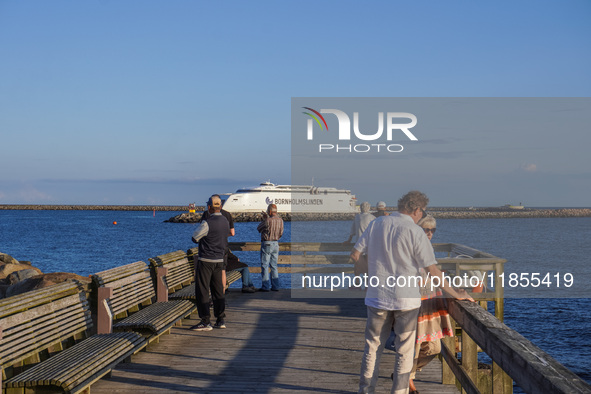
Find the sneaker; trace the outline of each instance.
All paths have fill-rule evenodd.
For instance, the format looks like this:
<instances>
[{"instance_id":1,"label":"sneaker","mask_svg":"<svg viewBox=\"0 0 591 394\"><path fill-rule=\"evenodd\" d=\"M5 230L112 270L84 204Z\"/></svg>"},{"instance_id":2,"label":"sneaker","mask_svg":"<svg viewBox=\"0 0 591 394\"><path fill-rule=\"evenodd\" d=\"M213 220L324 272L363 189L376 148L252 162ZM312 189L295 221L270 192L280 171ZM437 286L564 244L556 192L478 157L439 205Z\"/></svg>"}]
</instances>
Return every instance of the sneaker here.
<instances>
[{"instance_id":1,"label":"sneaker","mask_svg":"<svg viewBox=\"0 0 591 394\"><path fill-rule=\"evenodd\" d=\"M277 288L273 288L270 290L278 292L280 290Z\"/></svg>"},{"instance_id":2,"label":"sneaker","mask_svg":"<svg viewBox=\"0 0 591 394\"><path fill-rule=\"evenodd\" d=\"M213 330L213 329L210 323L206 323L202 321L200 323L191 327L190 330L197 331L209 331Z\"/></svg>"},{"instance_id":3,"label":"sneaker","mask_svg":"<svg viewBox=\"0 0 591 394\"><path fill-rule=\"evenodd\" d=\"M220 329L224 329L226 328L225 321L222 319L217 319L216 323L214 324L213 328Z\"/></svg>"},{"instance_id":4,"label":"sneaker","mask_svg":"<svg viewBox=\"0 0 591 394\"><path fill-rule=\"evenodd\" d=\"M243 287L242 289L242 293L254 293L258 290L252 286L250 287Z\"/></svg>"}]
</instances>

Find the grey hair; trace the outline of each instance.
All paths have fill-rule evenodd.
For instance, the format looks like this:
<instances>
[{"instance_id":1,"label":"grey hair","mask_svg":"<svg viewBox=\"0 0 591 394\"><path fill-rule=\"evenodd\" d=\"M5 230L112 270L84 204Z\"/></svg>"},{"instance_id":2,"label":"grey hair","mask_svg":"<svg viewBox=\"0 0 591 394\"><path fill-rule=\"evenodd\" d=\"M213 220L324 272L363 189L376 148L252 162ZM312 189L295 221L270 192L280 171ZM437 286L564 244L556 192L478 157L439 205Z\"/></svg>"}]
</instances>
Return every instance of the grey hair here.
<instances>
[{"instance_id":1,"label":"grey hair","mask_svg":"<svg viewBox=\"0 0 591 394\"><path fill-rule=\"evenodd\" d=\"M398 200L398 210L403 213L411 214L417 209L423 209L427 207L429 200L427 196L423 193L419 191L410 191Z\"/></svg>"},{"instance_id":2,"label":"grey hair","mask_svg":"<svg viewBox=\"0 0 591 394\"><path fill-rule=\"evenodd\" d=\"M360 205L360 209L361 213L368 213L370 210L371 206L369 202L365 201Z\"/></svg>"},{"instance_id":3,"label":"grey hair","mask_svg":"<svg viewBox=\"0 0 591 394\"><path fill-rule=\"evenodd\" d=\"M419 220L417 224L422 227L425 228L425 227L430 228L436 228L436 220L432 215L428 214L425 218Z\"/></svg>"}]
</instances>

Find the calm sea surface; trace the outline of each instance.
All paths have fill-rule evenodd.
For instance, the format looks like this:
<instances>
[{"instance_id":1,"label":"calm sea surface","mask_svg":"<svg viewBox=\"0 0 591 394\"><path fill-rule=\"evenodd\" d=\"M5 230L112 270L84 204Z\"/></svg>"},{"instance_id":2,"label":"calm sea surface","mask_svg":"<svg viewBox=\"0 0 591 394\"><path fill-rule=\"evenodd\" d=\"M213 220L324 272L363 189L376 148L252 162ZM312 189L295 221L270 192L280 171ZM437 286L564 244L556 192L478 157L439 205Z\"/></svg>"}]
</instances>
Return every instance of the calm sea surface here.
<instances>
[{"instance_id":1,"label":"calm sea surface","mask_svg":"<svg viewBox=\"0 0 591 394\"><path fill-rule=\"evenodd\" d=\"M489 219L439 220L433 242L461 243L508 260L505 269L506 274L515 273L550 273L553 284L548 288L509 288L506 284L505 322L591 384L591 241L591 218L560 218L556 219ZM192 248L191 235L196 225L168 223L162 222L178 213L172 212L161 212L117 211L0 211L0 252L9 254L18 260L27 260L44 272L73 272L84 276L107 269L177 250ZM288 241L293 231L294 240L314 242L343 242L347 237L351 222L287 222L283 241ZM258 241L257 223L236 223L236 235L231 241ZM255 266L259 263L257 253L243 253L238 256L250 265ZM567 272L575 279L572 287L565 289L563 280L557 287L556 273L562 281ZM282 283L286 288L291 283L289 275L282 275ZM255 286L260 286L260 275L253 274Z\"/></svg>"}]
</instances>

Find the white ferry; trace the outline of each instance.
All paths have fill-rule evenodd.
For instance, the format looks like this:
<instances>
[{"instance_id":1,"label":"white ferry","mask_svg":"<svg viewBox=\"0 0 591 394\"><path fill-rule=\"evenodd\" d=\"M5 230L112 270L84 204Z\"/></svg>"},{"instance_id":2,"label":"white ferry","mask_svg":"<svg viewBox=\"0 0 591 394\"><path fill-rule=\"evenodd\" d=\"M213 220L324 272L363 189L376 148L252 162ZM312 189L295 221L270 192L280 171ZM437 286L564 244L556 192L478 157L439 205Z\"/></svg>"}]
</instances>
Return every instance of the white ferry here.
<instances>
[{"instance_id":1,"label":"white ferry","mask_svg":"<svg viewBox=\"0 0 591 394\"><path fill-rule=\"evenodd\" d=\"M258 212L265 211L268 205L274 203L277 207L279 212L314 213L353 213L358 212L355 196L351 194L350 190L323 187L290 185L276 185L268 181L260 184L259 186L239 189L234 193L228 196L222 195L222 199L226 199L222 208L229 212Z\"/></svg>"},{"instance_id":2,"label":"white ferry","mask_svg":"<svg viewBox=\"0 0 591 394\"><path fill-rule=\"evenodd\" d=\"M520 201L519 205L515 205L507 204L502 207L505 208L506 208L514 210L524 210L525 208Z\"/></svg>"}]
</instances>

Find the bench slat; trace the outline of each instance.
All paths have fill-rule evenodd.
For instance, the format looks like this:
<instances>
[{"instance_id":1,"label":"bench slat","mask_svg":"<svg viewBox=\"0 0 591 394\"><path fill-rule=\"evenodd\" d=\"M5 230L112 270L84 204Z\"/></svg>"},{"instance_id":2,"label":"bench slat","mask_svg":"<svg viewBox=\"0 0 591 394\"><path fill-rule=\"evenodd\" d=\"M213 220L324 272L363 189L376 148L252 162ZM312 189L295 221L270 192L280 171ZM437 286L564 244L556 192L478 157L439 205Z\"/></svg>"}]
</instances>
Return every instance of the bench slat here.
<instances>
[{"instance_id":1,"label":"bench slat","mask_svg":"<svg viewBox=\"0 0 591 394\"><path fill-rule=\"evenodd\" d=\"M125 287L136 283L136 282L148 279L152 280L148 271L143 271L126 277L109 282L105 284L106 287L110 287L116 289L121 288L125 288Z\"/></svg>"},{"instance_id":2,"label":"bench slat","mask_svg":"<svg viewBox=\"0 0 591 394\"><path fill-rule=\"evenodd\" d=\"M158 303L152 305L135 313L131 316L122 320L113 326L113 330L138 329L136 328L148 329L157 334L163 331L168 327L189 314L196 309L194 302L184 300L173 301Z\"/></svg>"},{"instance_id":3,"label":"bench slat","mask_svg":"<svg viewBox=\"0 0 591 394\"><path fill-rule=\"evenodd\" d=\"M182 271L177 269L177 270L171 272L170 269L166 277L167 284L169 288L174 287L181 285L186 282L191 282L194 278L194 274L192 269L185 269Z\"/></svg>"},{"instance_id":4,"label":"bench slat","mask_svg":"<svg viewBox=\"0 0 591 394\"><path fill-rule=\"evenodd\" d=\"M140 272L146 269L146 263L142 261L131 263L123 266L114 268L104 271L99 272L93 275L92 274L93 280L96 279L101 281L100 286L107 286L111 282L116 280L130 275L130 273L135 273Z\"/></svg>"},{"instance_id":5,"label":"bench slat","mask_svg":"<svg viewBox=\"0 0 591 394\"><path fill-rule=\"evenodd\" d=\"M172 300L180 299L189 300L195 300L196 297L195 292L195 283L192 283L192 284L182 289L171 294L169 294L169 299Z\"/></svg>"},{"instance_id":6,"label":"bench slat","mask_svg":"<svg viewBox=\"0 0 591 394\"><path fill-rule=\"evenodd\" d=\"M127 292L118 292L118 294L114 294L110 301L111 308L114 314L118 314L127 310L134 306L141 304L151 299L156 295L150 280L149 287L144 286L140 288L131 289Z\"/></svg>"},{"instance_id":7,"label":"bench slat","mask_svg":"<svg viewBox=\"0 0 591 394\"><path fill-rule=\"evenodd\" d=\"M86 312L81 308L74 306L70 309L58 315L52 315L21 325L6 330L5 340L0 347L0 357L4 361L19 357L22 357L21 353L27 353L29 348L36 348L43 345L43 340L53 342L60 341L81 331L82 329L81 325L85 325L84 329L89 329L92 325L88 308Z\"/></svg>"},{"instance_id":8,"label":"bench slat","mask_svg":"<svg viewBox=\"0 0 591 394\"><path fill-rule=\"evenodd\" d=\"M54 300L49 303L3 318L0 323L3 328L3 337L0 343L0 356L3 368L26 359L49 347L62 342L66 339L88 330L92 327L88 303L83 295L67 295L72 289L79 291L76 284L73 288L70 284L66 286L51 286L41 293L36 293L31 296L21 294L21 298L34 298L34 302L22 302L21 304L30 306L34 303L40 303L39 294L45 294L48 300ZM65 298L56 300L55 298L65 294ZM50 292L52 287L56 293Z\"/></svg>"},{"instance_id":9,"label":"bench slat","mask_svg":"<svg viewBox=\"0 0 591 394\"><path fill-rule=\"evenodd\" d=\"M81 301L79 295L74 295L37 307L0 319L0 326L5 327L14 326L50 313L54 313L70 305L73 305Z\"/></svg>"},{"instance_id":10,"label":"bench slat","mask_svg":"<svg viewBox=\"0 0 591 394\"><path fill-rule=\"evenodd\" d=\"M136 333L115 333L104 335L97 335L87 339L72 347L52 357L48 360L12 378L5 382L6 386L10 388L41 386L54 386L61 387L67 391L73 390L78 386L84 385L84 381L101 372L105 373L121 360L132 354L144 344L145 339Z\"/></svg>"},{"instance_id":11,"label":"bench slat","mask_svg":"<svg viewBox=\"0 0 591 394\"><path fill-rule=\"evenodd\" d=\"M172 252L162 255L157 256L153 258L148 259L152 266L167 266L172 263L183 258L187 258L187 254L181 250L176 251Z\"/></svg>"},{"instance_id":12,"label":"bench slat","mask_svg":"<svg viewBox=\"0 0 591 394\"><path fill-rule=\"evenodd\" d=\"M25 310L35 307L39 305L46 304L69 294L76 294L79 292L78 285L72 282L66 282L61 284L47 287L42 289L31 291L23 294L10 297L0 300L0 318L6 317Z\"/></svg>"}]
</instances>

